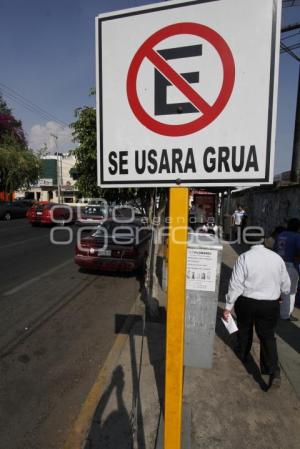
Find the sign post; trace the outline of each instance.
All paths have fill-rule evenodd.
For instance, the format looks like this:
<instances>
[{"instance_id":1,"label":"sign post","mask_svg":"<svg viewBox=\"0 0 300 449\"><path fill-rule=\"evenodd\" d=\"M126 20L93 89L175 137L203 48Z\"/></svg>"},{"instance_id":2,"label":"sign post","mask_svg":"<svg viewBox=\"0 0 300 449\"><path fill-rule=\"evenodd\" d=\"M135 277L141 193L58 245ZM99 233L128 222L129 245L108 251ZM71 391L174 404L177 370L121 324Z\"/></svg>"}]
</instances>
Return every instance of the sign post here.
<instances>
[{"instance_id":1,"label":"sign post","mask_svg":"<svg viewBox=\"0 0 300 449\"><path fill-rule=\"evenodd\" d=\"M97 113L98 185L105 188L138 187L170 187L170 215L167 332L165 415L164 449L180 449L181 429L184 337L184 315L188 214L188 187L203 186L249 186L273 182L280 36L281 0L217 0L172 0L165 2L99 15L96 19ZM197 285L192 278L192 289ZM210 271L214 263L210 260ZM210 288L207 281L204 288Z\"/></svg>"},{"instance_id":2,"label":"sign post","mask_svg":"<svg viewBox=\"0 0 300 449\"><path fill-rule=\"evenodd\" d=\"M185 303L185 294L187 238L188 222L188 188L174 187L170 189L170 205L169 212L170 224L168 245L168 271L167 316L166 362L165 397L164 438L164 449L181 449L181 443L182 398L183 390L183 372L184 350Z\"/></svg>"}]
</instances>

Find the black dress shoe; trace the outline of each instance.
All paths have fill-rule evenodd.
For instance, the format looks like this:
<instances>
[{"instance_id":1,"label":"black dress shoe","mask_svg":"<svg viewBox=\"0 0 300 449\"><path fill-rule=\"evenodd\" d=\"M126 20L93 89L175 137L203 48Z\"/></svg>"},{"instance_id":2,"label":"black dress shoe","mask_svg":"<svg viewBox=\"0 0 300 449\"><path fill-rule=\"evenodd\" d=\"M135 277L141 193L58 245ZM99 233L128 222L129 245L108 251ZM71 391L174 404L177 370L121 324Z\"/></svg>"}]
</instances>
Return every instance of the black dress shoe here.
<instances>
[{"instance_id":1,"label":"black dress shoe","mask_svg":"<svg viewBox=\"0 0 300 449\"><path fill-rule=\"evenodd\" d=\"M278 372L271 374L269 380L269 388L279 388L281 384L281 377L279 372Z\"/></svg>"},{"instance_id":2,"label":"black dress shoe","mask_svg":"<svg viewBox=\"0 0 300 449\"><path fill-rule=\"evenodd\" d=\"M299 321L297 317L290 315L290 317L288 318L280 318L284 321L291 322L295 322Z\"/></svg>"}]
</instances>

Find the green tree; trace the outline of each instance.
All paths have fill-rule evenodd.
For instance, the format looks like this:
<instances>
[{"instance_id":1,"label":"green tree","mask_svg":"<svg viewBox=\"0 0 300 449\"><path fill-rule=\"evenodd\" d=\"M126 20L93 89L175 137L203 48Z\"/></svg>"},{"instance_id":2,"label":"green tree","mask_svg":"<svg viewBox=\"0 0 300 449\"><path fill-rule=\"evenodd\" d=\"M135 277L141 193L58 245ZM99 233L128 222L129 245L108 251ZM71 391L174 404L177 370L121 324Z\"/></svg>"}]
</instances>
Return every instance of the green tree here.
<instances>
[{"instance_id":1,"label":"green tree","mask_svg":"<svg viewBox=\"0 0 300 449\"><path fill-rule=\"evenodd\" d=\"M71 124L73 132L74 141L80 145L74 150L74 152L76 159L76 165L70 174L76 179L76 183L79 190L84 197L101 197L101 191L97 185L97 148L96 125L96 110L91 107L84 107L75 110L75 122Z\"/></svg>"},{"instance_id":2,"label":"green tree","mask_svg":"<svg viewBox=\"0 0 300 449\"><path fill-rule=\"evenodd\" d=\"M108 201L117 203L129 201L144 209L148 212L155 192L154 188L117 188L105 189L97 187L97 144L96 121L96 110L92 107L76 108L75 115L76 121L71 124L74 139L79 145L74 151L76 159L76 165L70 172L70 174L76 182L78 189L84 197L97 198L102 197ZM158 189L162 193L166 189Z\"/></svg>"},{"instance_id":3,"label":"green tree","mask_svg":"<svg viewBox=\"0 0 300 449\"><path fill-rule=\"evenodd\" d=\"M21 122L15 118L0 93L0 191L11 193L21 187L27 187L38 179L40 165L39 158L28 148Z\"/></svg>"},{"instance_id":4,"label":"green tree","mask_svg":"<svg viewBox=\"0 0 300 449\"><path fill-rule=\"evenodd\" d=\"M0 145L16 145L22 147L26 147L27 145L24 133L22 126L22 122L18 120L12 115L12 111L7 105L0 93Z\"/></svg>"},{"instance_id":5,"label":"green tree","mask_svg":"<svg viewBox=\"0 0 300 449\"><path fill-rule=\"evenodd\" d=\"M35 156L31 150L25 149L20 150L11 146L4 146L0 145L0 191L11 193L22 187L27 188L38 179L40 168L40 160Z\"/></svg>"}]
</instances>

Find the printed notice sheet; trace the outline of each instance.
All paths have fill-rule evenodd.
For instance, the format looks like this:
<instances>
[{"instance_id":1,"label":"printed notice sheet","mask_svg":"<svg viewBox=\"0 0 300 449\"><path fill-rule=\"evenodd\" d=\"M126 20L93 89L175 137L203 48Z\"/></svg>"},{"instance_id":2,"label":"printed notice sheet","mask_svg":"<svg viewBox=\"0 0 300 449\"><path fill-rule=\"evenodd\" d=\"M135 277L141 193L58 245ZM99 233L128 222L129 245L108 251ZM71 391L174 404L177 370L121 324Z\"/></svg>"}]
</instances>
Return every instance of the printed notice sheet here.
<instances>
[{"instance_id":1,"label":"printed notice sheet","mask_svg":"<svg viewBox=\"0 0 300 449\"><path fill-rule=\"evenodd\" d=\"M222 321L224 325L229 333L230 334L234 333L234 332L238 331L238 328L231 314L230 314L227 322L225 319L221 318Z\"/></svg>"},{"instance_id":2,"label":"printed notice sheet","mask_svg":"<svg viewBox=\"0 0 300 449\"><path fill-rule=\"evenodd\" d=\"M187 255L186 287L187 290L209 291L214 292L216 287L217 263L217 250L207 249L203 248L199 249L193 248L188 248Z\"/></svg>"}]
</instances>

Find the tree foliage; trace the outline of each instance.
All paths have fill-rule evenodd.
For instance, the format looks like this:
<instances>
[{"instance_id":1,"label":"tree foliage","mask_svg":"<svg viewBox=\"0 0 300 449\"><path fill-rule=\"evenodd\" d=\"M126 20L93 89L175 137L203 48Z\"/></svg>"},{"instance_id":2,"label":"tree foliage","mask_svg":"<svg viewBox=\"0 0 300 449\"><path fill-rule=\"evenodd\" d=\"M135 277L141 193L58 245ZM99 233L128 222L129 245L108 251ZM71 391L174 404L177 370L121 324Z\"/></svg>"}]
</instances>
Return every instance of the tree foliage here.
<instances>
[{"instance_id":1,"label":"tree foliage","mask_svg":"<svg viewBox=\"0 0 300 449\"><path fill-rule=\"evenodd\" d=\"M17 145L22 147L26 147L27 145L24 133L22 126L22 122L16 119L12 114L11 110L3 99L0 92L0 145Z\"/></svg>"},{"instance_id":2,"label":"tree foliage","mask_svg":"<svg viewBox=\"0 0 300 449\"><path fill-rule=\"evenodd\" d=\"M38 158L28 149L23 149L21 150L12 146L0 146L0 191L11 193L22 187L28 187L37 180L39 175L40 165Z\"/></svg>"},{"instance_id":3,"label":"tree foliage","mask_svg":"<svg viewBox=\"0 0 300 449\"><path fill-rule=\"evenodd\" d=\"M24 132L22 126L22 122L16 119L0 94L0 191L11 193L21 187L27 187L38 179L40 165L39 158L28 148Z\"/></svg>"},{"instance_id":4,"label":"tree foliage","mask_svg":"<svg viewBox=\"0 0 300 449\"><path fill-rule=\"evenodd\" d=\"M70 174L76 182L78 188L84 197L93 198L104 198L110 202L122 203L130 201L131 203L148 211L156 189L151 188L116 188L102 189L97 186L97 144L96 121L96 110L92 107L76 108L75 115L76 120L72 124L74 141L80 145L74 151L76 159L76 165ZM165 189L159 189L162 197L164 197Z\"/></svg>"},{"instance_id":5,"label":"tree foliage","mask_svg":"<svg viewBox=\"0 0 300 449\"><path fill-rule=\"evenodd\" d=\"M101 196L101 192L97 185L97 148L96 125L96 110L91 107L84 107L75 110L75 122L71 124L74 139L79 145L74 151L76 159L76 164L71 174L76 181L77 186L79 190L84 197L91 197L95 198Z\"/></svg>"}]
</instances>

